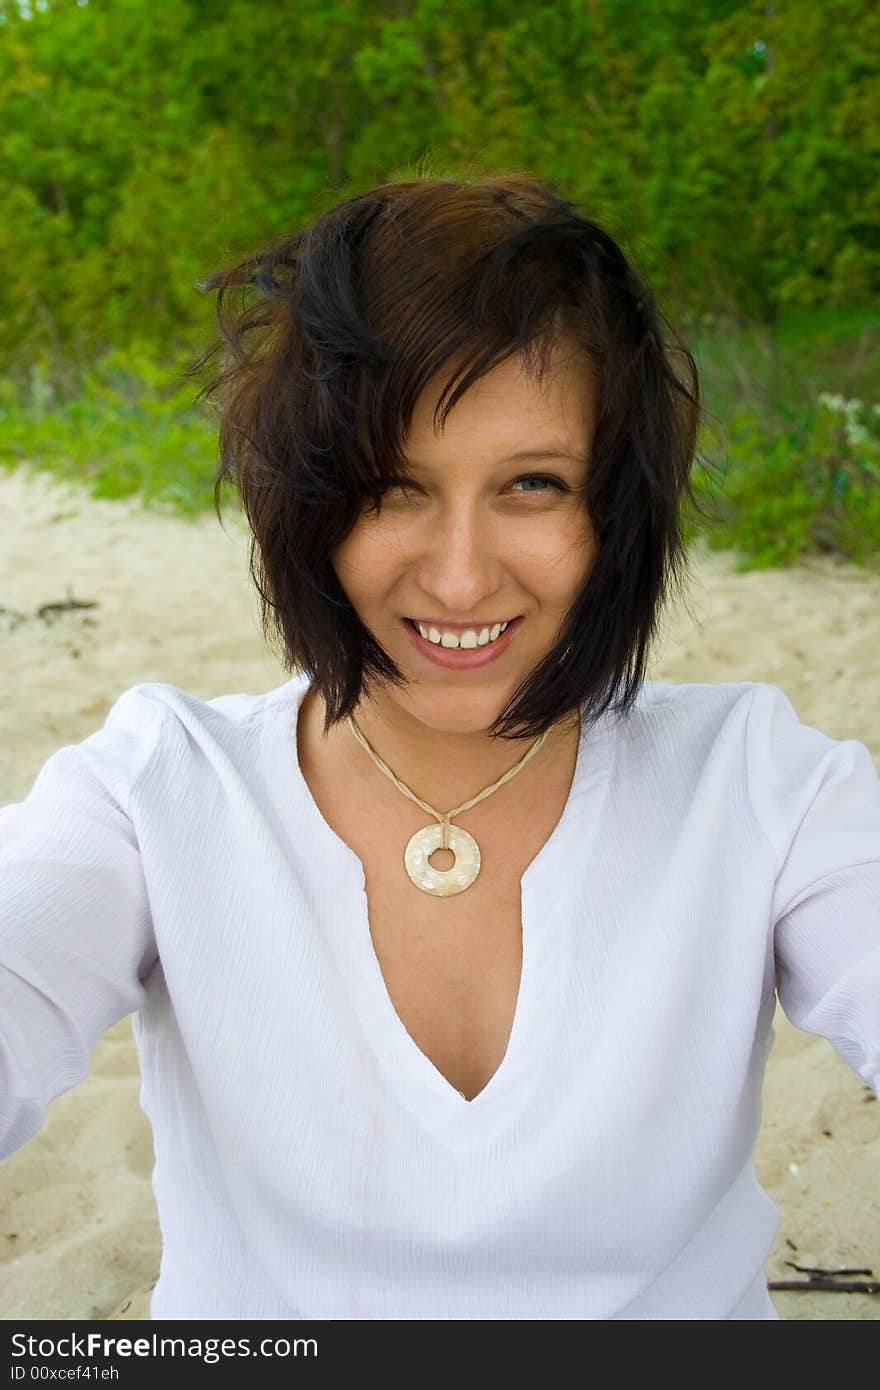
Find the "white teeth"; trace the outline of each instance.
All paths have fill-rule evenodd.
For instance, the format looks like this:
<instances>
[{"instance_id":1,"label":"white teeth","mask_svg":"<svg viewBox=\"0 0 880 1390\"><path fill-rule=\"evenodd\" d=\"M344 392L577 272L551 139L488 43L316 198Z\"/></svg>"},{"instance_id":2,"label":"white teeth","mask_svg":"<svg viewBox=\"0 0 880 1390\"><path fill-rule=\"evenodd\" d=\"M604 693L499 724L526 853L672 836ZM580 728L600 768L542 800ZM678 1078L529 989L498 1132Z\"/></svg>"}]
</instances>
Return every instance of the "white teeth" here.
<instances>
[{"instance_id":1,"label":"white teeth","mask_svg":"<svg viewBox=\"0 0 880 1390\"><path fill-rule=\"evenodd\" d=\"M472 648L485 645L494 640L509 626L509 621L489 627L484 628L478 633L473 629L466 630L460 634L448 631L441 631L433 627L426 627L418 622L416 625L422 637L437 645L441 645L447 648Z\"/></svg>"}]
</instances>

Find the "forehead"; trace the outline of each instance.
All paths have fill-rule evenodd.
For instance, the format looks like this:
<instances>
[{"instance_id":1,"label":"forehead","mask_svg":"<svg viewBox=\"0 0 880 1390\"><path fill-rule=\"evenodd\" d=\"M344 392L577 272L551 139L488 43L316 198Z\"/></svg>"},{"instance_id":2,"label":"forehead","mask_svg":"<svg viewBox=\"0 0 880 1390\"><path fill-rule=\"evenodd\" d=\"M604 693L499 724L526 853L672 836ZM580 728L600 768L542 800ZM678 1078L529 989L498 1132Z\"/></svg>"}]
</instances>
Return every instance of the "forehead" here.
<instances>
[{"instance_id":1,"label":"forehead","mask_svg":"<svg viewBox=\"0 0 880 1390\"><path fill-rule=\"evenodd\" d=\"M595 377L589 358L581 351L556 347L542 379L529 372L521 356L513 355L470 385L441 423L439 405L441 394L450 380L454 386L445 393L444 406L459 383L460 364L447 364L428 384L416 401L405 446L413 466L428 466L431 458L463 445L501 460L558 457L582 458L593 434L596 409Z\"/></svg>"}]
</instances>

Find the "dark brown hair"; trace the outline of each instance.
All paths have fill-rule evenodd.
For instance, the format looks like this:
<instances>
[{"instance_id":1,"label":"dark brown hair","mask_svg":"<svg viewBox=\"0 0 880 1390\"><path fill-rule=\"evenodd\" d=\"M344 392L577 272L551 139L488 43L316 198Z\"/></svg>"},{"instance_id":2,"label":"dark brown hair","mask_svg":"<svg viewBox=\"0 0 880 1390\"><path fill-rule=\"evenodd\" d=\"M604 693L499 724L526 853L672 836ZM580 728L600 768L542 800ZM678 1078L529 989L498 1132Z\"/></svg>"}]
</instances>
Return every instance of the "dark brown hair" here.
<instances>
[{"instance_id":1,"label":"dark brown hair","mask_svg":"<svg viewBox=\"0 0 880 1390\"><path fill-rule=\"evenodd\" d=\"M216 291L220 337L189 371L195 374L225 347L222 373L198 394L221 404L220 466L214 490L215 510L222 483L236 484L252 533L249 568L261 599L264 637L278 636L284 669L308 671L327 705L325 730L351 713L374 681L406 685L405 676L360 620L339 583L330 558L370 504L376 508L391 479L408 467L403 451L416 400L439 368L456 363L437 404L441 425L469 385L515 353L540 381L561 336L585 349L596 368L597 412L590 465L581 498L598 546L595 560L556 645L527 677L489 729L491 736L532 739L579 708L588 721L610 708L629 714L645 675L648 651L671 581L681 589L688 567L680 511L685 494L700 511L690 480L701 416L699 379L694 359L673 329L676 347L665 346L653 294L609 234L585 217L548 182L510 171L477 179L411 178L389 182L338 203L309 224L201 281L201 288ZM678 352L690 380L680 381L670 360ZM236 286L242 290L237 309L227 302Z\"/></svg>"}]
</instances>

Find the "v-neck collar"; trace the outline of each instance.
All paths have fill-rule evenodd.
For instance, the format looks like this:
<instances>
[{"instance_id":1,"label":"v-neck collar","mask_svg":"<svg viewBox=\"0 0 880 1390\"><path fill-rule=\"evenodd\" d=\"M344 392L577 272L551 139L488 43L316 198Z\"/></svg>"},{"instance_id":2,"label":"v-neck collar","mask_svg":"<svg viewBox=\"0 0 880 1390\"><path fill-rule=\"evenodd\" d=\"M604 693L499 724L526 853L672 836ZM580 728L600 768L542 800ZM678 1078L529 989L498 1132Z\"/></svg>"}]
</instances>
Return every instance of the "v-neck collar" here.
<instances>
[{"instance_id":1,"label":"v-neck collar","mask_svg":"<svg viewBox=\"0 0 880 1390\"><path fill-rule=\"evenodd\" d=\"M281 688L290 697L281 702L282 718L270 724L285 746L273 748L272 764L282 769L295 810L290 834L295 835L305 820L322 877L333 886L333 901L350 900L351 912L334 912L326 927L334 934L334 951L366 1038L374 1052L388 1088L424 1123L442 1137L491 1134L508 1111L514 1111L517 1091L533 1092L554 1049L554 1033L565 1026L561 1011L566 989L569 933L578 927L571 919L572 888L582 886L602 823L602 810L612 771L616 716L607 713L589 726L582 718L574 775L563 810L552 833L521 875L522 964L518 996L506 1051L494 1074L479 1093L468 1101L417 1045L402 1022L389 996L371 938L365 869L359 856L329 825L315 801L299 763L297 731L300 708L312 681L302 672Z\"/></svg>"}]
</instances>

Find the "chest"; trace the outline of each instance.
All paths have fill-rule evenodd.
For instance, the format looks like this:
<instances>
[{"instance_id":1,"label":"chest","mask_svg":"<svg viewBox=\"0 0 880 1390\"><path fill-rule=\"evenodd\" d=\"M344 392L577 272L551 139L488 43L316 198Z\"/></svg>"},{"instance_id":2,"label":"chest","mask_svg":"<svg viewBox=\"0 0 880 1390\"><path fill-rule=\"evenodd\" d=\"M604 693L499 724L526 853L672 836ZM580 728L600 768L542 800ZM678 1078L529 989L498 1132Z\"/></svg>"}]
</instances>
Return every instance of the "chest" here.
<instances>
[{"instance_id":1,"label":"chest","mask_svg":"<svg viewBox=\"0 0 880 1390\"><path fill-rule=\"evenodd\" d=\"M315 774L309 785L325 820L360 859L364 869L371 944L392 1006L408 1036L446 1080L470 1101L486 1086L504 1059L519 997L522 968L522 925L521 876L552 834L564 809L572 774L571 766L547 783L540 807L481 807L483 817L461 815L461 823L478 841L482 865L476 879L465 891L445 897L428 894L411 881L404 863L404 850L414 832L435 822L419 807L399 796L400 806L391 797L366 807L350 783L340 796L338 781ZM436 869L450 868L454 859L450 851L437 850L429 860Z\"/></svg>"},{"instance_id":2,"label":"chest","mask_svg":"<svg viewBox=\"0 0 880 1390\"><path fill-rule=\"evenodd\" d=\"M450 897L433 897L412 884L403 865L404 838L390 838L379 848L362 844L359 852L365 867L371 941L390 1000L412 1040L440 1072L468 1100L481 1091L500 1066L506 1052L519 992L522 964L522 923L519 875L497 863L491 868L483 867L476 881L464 892ZM483 864L493 859L488 846L482 845Z\"/></svg>"}]
</instances>

